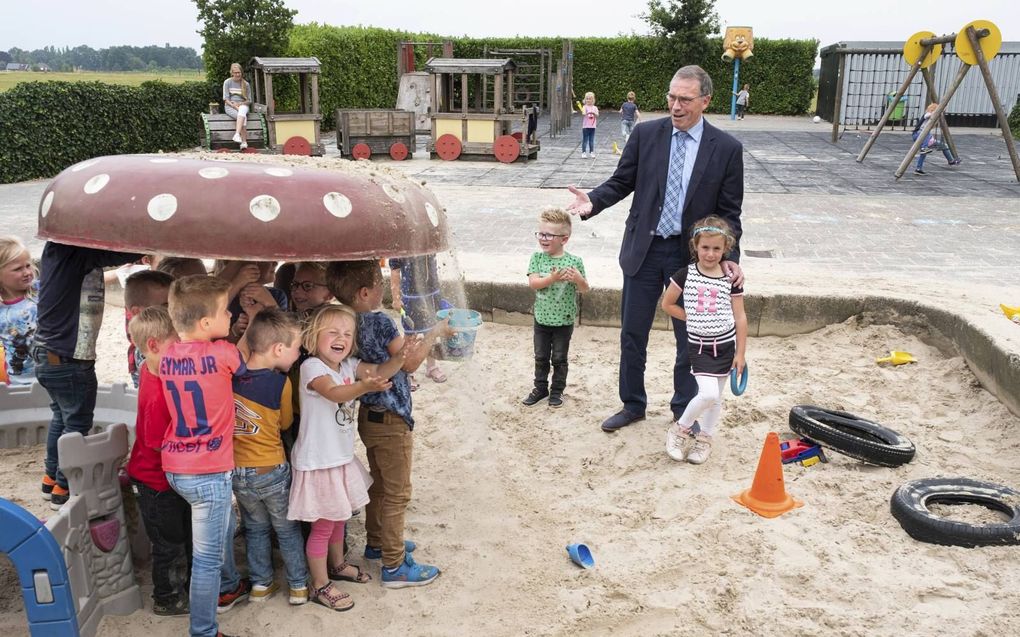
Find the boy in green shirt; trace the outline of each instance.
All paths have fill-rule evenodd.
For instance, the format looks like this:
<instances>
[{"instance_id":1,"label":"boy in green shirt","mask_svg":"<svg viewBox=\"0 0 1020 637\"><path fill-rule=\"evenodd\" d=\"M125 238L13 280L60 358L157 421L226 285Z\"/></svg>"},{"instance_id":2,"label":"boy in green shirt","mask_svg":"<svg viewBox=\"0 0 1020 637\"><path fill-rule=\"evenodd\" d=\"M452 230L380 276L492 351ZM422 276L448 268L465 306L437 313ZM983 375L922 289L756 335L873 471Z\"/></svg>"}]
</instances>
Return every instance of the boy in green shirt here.
<instances>
[{"instance_id":1,"label":"boy in green shirt","mask_svg":"<svg viewBox=\"0 0 1020 637\"><path fill-rule=\"evenodd\" d=\"M550 407L561 407L568 369L568 352L575 319L578 313L577 292L585 293L590 289L581 258L565 252L564 247L571 234L571 215L562 209L544 209L539 218L539 229L535 234L542 251L532 254L528 269L529 286L537 292L534 307L534 331L535 371L534 388L522 402L530 407L548 396ZM551 365L552 373L551 387L548 378Z\"/></svg>"}]
</instances>

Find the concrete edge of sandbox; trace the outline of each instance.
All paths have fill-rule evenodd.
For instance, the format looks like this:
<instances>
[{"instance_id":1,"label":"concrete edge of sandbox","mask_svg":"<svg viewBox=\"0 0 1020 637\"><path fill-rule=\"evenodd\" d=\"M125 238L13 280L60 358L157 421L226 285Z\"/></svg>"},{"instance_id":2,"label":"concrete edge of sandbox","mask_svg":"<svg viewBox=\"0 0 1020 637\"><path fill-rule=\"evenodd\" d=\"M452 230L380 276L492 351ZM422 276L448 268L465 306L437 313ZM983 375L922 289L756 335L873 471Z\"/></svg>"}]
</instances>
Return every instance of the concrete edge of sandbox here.
<instances>
[{"instance_id":1,"label":"concrete edge of sandbox","mask_svg":"<svg viewBox=\"0 0 1020 637\"><path fill-rule=\"evenodd\" d=\"M787 336L806 333L867 313L874 322L902 326L909 317L921 318L925 328L946 339L964 359L981 384L1014 414L1020 417L1020 354L1009 351L986 330L976 323L932 304L885 295L839 296L804 294L775 293L747 295L745 303L750 336ZM535 292L525 284L478 281L468 281L464 284L469 307L483 314L484 319L503 324L530 326ZM620 289L594 288L579 298L579 324L589 326L620 327ZM653 325L658 329L668 329L668 317L660 310Z\"/></svg>"}]
</instances>

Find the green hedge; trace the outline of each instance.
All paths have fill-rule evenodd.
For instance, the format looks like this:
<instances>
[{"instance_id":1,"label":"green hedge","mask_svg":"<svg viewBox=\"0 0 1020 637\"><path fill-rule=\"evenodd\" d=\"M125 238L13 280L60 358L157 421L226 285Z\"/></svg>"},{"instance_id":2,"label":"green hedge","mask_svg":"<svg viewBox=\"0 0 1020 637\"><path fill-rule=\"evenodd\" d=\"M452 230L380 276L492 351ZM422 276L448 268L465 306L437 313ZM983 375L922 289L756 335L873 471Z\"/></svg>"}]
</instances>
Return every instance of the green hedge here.
<instances>
[{"instance_id":1,"label":"green hedge","mask_svg":"<svg viewBox=\"0 0 1020 637\"><path fill-rule=\"evenodd\" d=\"M200 115L217 96L220 89L201 82L173 84L153 80L134 87L91 82L23 82L0 95L0 147L0 184L52 176L74 163L100 155L170 151L198 146L201 130Z\"/></svg>"},{"instance_id":2,"label":"green hedge","mask_svg":"<svg viewBox=\"0 0 1020 637\"><path fill-rule=\"evenodd\" d=\"M1014 139L1020 139L1020 101L1019 99L1008 117L1008 124Z\"/></svg>"}]
</instances>

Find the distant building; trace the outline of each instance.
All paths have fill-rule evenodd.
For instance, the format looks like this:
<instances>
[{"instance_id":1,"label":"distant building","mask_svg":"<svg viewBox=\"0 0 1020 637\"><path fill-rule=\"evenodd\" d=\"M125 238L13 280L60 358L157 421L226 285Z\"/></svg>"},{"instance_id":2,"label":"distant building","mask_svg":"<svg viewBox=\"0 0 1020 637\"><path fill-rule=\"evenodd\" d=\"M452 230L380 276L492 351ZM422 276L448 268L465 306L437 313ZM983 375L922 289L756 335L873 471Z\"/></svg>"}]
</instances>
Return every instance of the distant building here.
<instances>
[{"instance_id":1,"label":"distant building","mask_svg":"<svg viewBox=\"0 0 1020 637\"><path fill-rule=\"evenodd\" d=\"M20 63L11 62L6 64L5 71L30 71L30 64Z\"/></svg>"}]
</instances>

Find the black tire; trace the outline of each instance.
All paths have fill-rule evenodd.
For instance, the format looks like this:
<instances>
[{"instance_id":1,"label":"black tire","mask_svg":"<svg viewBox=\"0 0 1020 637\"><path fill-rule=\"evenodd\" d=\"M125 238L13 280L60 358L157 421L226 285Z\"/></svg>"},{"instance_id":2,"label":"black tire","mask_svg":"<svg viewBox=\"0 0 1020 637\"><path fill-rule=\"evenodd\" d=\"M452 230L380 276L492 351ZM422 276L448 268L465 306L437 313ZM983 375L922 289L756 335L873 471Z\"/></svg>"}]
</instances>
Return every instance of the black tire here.
<instances>
[{"instance_id":1,"label":"black tire","mask_svg":"<svg viewBox=\"0 0 1020 637\"><path fill-rule=\"evenodd\" d=\"M832 450L864 462L885 467L896 467L911 461L915 454L915 447L909 439L886 427L845 412L830 410L810 405L797 405L792 408L789 415L789 427L799 435L809 438Z\"/></svg>"},{"instance_id":2,"label":"black tire","mask_svg":"<svg viewBox=\"0 0 1020 637\"><path fill-rule=\"evenodd\" d=\"M892 496L890 506L891 513L910 536L919 541L944 545L968 547L1020 544L1020 510L1018 492L1010 488L996 484L963 478L932 478L908 482L899 487ZM1006 514L1010 519L1005 522L977 525L941 517L928 510L930 504L978 504Z\"/></svg>"}]
</instances>

